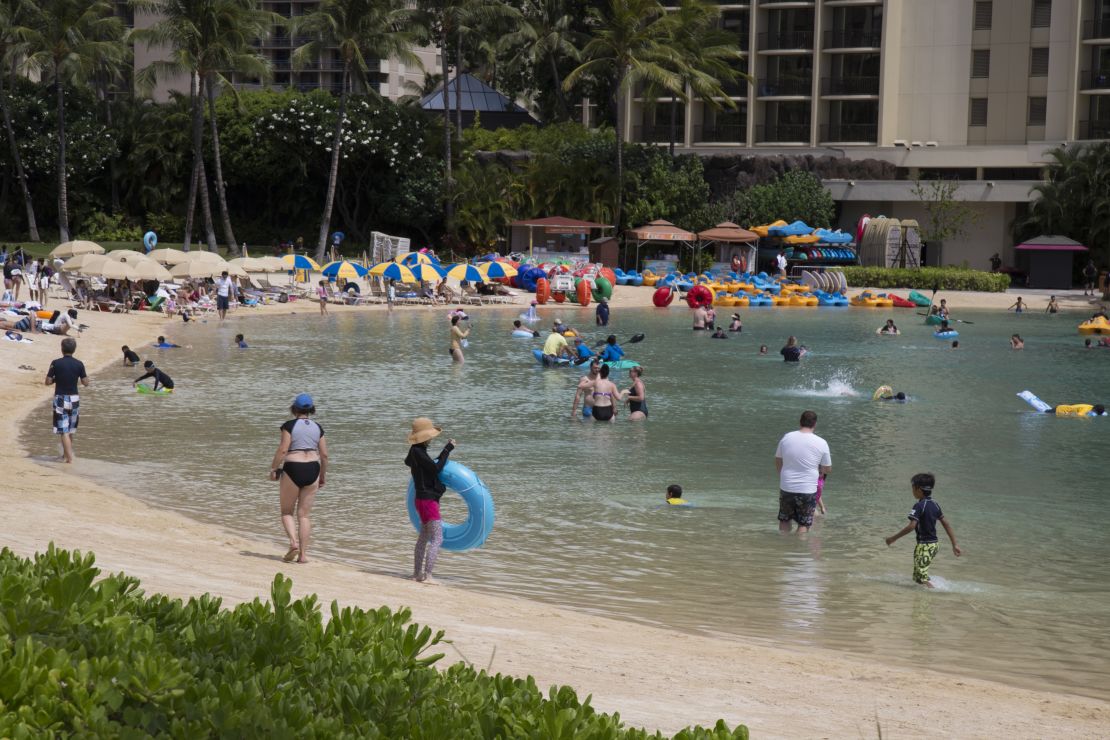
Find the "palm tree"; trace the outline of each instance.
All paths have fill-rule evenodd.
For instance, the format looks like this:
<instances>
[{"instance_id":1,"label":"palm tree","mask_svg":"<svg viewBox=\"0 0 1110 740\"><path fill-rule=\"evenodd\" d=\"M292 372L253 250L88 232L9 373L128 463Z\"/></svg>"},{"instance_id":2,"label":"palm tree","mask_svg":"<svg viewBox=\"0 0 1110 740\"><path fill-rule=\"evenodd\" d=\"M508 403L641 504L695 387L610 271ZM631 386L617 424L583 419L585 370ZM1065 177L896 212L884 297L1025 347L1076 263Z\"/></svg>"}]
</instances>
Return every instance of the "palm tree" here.
<instances>
[{"instance_id":1,"label":"palm tree","mask_svg":"<svg viewBox=\"0 0 1110 740\"><path fill-rule=\"evenodd\" d=\"M26 175L15 137L7 93L4 87L5 71L15 64L23 34L24 25L34 14L34 7L30 0L0 0L0 114L2 114L4 127L17 177L22 192L28 225L29 240L36 242L40 240L32 199Z\"/></svg>"},{"instance_id":2,"label":"palm tree","mask_svg":"<svg viewBox=\"0 0 1110 740\"><path fill-rule=\"evenodd\" d=\"M377 95L367 76L370 68L369 60L394 59L406 64L418 65L419 61L411 50L414 42L413 15L404 0L322 0L315 10L294 20L293 31L312 40L295 50L293 57L294 65L300 67L320 59L323 54L336 50L343 66L338 112L332 144L328 186L315 255L318 261L323 261L335 198L348 100L353 86Z\"/></svg>"},{"instance_id":3,"label":"palm tree","mask_svg":"<svg viewBox=\"0 0 1110 740\"><path fill-rule=\"evenodd\" d=\"M555 94L559 120L567 120L569 116L569 106L561 84L560 62L566 60L578 61L580 57L579 45L582 41L582 34L575 29L575 19L568 9L566 0L524 0L520 23L516 31L503 37L504 48L518 49L509 64L514 65L527 65L536 70L546 69L550 74L550 83Z\"/></svg>"},{"instance_id":4,"label":"palm tree","mask_svg":"<svg viewBox=\"0 0 1110 740\"><path fill-rule=\"evenodd\" d=\"M215 105L218 86L224 85L237 94L226 75L234 72L261 79L269 75L269 65L252 44L266 35L279 18L275 14L259 10L250 0L136 0L135 5L141 10L157 13L162 17L148 28L135 31L134 38L151 46L164 46L172 49L170 58L154 62L140 71L137 81L142 89L150 89L158 78L189 74L193 106L193 148L194 162L187 206L185 244L190 242L194 206L199 190L209 248L215 250L215 236L212 227L203 152L203 109L205 98L208 102L216 190L225 241L230 251L238 248L227 208Z\"/></svg>"},{"instance_id":5,"label":"palm tree","mask_svg":"<svg viewBox=\"0 0 1110 740\"><path fill-rule=\"evenodd\" d=\"M625 140L627 99L632 88L641 83L653 84L663 89L677 91L682 89L682 77L671 70L683 67L678 53L671 48L673 21L658 0L610 0L601 8L590 8L589 14L594 33L582 52L582 57L587 60L571 72L563 82L563 89L568 92L587 75L599 77L607 76L612 80L617 106L617 167L618 195L615 217L619 228L623 207L623 147Z\"/></svg>"},{"instance_id":6,"label":"palm tree","mask_svg":"<svg viewBox=\"0 0 1110 740\"><path fill-rule=\"evenodd\" d=\"M1015 234L1020 238L1042 234L1061 234L1077 240L1094 249L1102 245L1106 250L1105 259L1110 260L1110 142L1101 142L1074 147L1057 147L1049 152L1050 160L1046 181L1033 187L1031 191L1039 195L1032 203L1028 214L1015 223Z\"/></svg>"},{"instance_id":7,"label":"palm tree","mask_svg":"<svg viewBox=\"0 0 1110 740\"><path fill-rule=\"evenodd\" d=\"M688 102L691 94L716 110L726 106L735 110L736 104L723 89L723 83L744 79L750 82L752 77L736 68L744 61L736 36L719 27L720 10L717 5L698 0L682 0L680 6L671 15L674 26L673 48L677 51L679 64L674 70L682 80L682 92L672 91L670 117L670 132L669 153L673 158L675 145L677 97L681 97Z\"/></svg>"},{"instance_id":8,"label":"palm tree","mask_svg":"<svg viewBox=\"0 0 1110 740\"><path fill-rule=\"evenodd\" d=\"M65 86L85 84L96 74L98 65L122 60L128 51L124 41L126 30L121 20L114 15L112 3L103 0L45 0L36 8L32 21L21 30L22 42L20 52L25 54L24 69L50 77L55 87L57 118L58 223L61 242L70 240L66 167Z\"/></svg>"}]
</instances>

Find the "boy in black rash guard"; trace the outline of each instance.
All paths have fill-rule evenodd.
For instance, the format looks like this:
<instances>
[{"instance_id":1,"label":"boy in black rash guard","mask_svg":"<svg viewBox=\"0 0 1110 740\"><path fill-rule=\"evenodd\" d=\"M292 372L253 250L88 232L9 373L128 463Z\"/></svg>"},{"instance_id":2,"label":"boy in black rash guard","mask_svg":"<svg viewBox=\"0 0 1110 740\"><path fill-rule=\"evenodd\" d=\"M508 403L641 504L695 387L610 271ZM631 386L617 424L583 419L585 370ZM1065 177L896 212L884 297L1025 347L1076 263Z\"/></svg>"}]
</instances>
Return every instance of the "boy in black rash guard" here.
<instances>
[{"instance_id":1,"label":"boy in black rash guard","mask_svg":"<svg viewBox=\"0 0 1110 740\"><path fill-rule=\"evenodd\" d=\"M126 345L122 346L123 358L123 365L126 367L130 367L134 366L140 362L140 357Z\"/></svg>"},{"instance_id":2,"label":"boy in black rash guard","mask_svg":"<svg viewBox=\"0 0 1110 740\"><path fill-rule=\"evenodd\" d=\"M153 390L157 391L160 387L172 391L174 388L174 381L160 369L156 368L153 361L147 360L144 364L144 368L148 371L144 375L138 378L133 383L133 387L146 378L154 378L154 383Z\"/></svg>"},{"instance_id":3,"label":"boy in black rash guard","mask_svg":"<svg viewBox=\"0 0 1110 740\"><path fill-rule=\"evenodd\" d=\"M426 417L419 417L412 421L412 430L407 439L411 446L404 462L410 468L415 494L415 507L421 522L420 533L415 547L413 579L418 582L431 583L434 568L443 536L442 523L439 508L439 501L446 488L439 479L439 474L447 463L449 455L456 445L451 438L436 460L431 457L427 449L429 441L440 434L442 430Z\"/></svg>"},{"instance_id":4,"label":"boy in black rash guard","mask_svg":"<svg viewBox=\"0 0 1110 740\"><path fill-rule=\"evenodd\" d=\"M914 552L913 580L917 583L929 588L933 587L928 573L929 567L938 552L939 544L935 525L939 521L948 535L954 555L959 557L962 553L951 527L937 503L931 499L936 477L928 473L919 473L911 479L912 492L916 502L908 516L910 523L896 534L884 540L889 547L897 540L912 531L916 531L917 542Z\"/></svg>"}]
</instances>

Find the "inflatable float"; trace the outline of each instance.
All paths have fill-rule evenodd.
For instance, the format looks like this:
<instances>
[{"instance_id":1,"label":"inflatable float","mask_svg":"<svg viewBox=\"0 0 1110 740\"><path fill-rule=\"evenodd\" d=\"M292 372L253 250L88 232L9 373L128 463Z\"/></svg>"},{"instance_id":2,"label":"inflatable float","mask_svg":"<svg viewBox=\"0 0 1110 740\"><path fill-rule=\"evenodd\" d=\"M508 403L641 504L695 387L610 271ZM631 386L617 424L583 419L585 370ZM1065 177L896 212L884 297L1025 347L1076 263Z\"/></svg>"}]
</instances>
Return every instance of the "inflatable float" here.
<instances>
[{"instance_id":1,"label":"inflatable float","mask_svg":"<svg viewBox=\"0 0 1110 740\"><path fill-rule=\"evenodd\" d=\"M532 349L531 354L539 363L545 367L556 367L569 365L571 361L565 357L553 358L544 354L541 349Z\"/></svg>"},{"instance_id":2,"label":"inflatable float","mask_svg":"<svg viewBox=\"0 0 1110 740\"><path fill-rule=\"evenodd\" d=\"M925 325L934 325L939 326L945 320L938 314L930 314L925 317Z\"/></svg>"},{"instance_id":3,"label":"inflatable float","mask_svg":"<svg viewBox=\"0 0 1110 740\"><path fill-rule=\"evenodd\" d=\"M620 360L618 361L605 361L600 363L610 368L611 372L617 372L626 371L634 367L640 367L640 363L629 360ZM584 371L588 371L589 367L588 357L586 361L580 362L579 367Z\"/></svg>"},{"instance_id":4,"label":"inflatable float","mask_svg":"<svg viewBox=\"0 0 1110 740\"><path fill-rule=\"evenodd\" d=\"M539 336L539 333L524 329L514 329L511 333L513 337L522 338L535 338Z\"/></svg>"},{"instance_id":5,"label":"inflatable float","mask_svg":"<svg viewBox=\"0 0 1110 740\"><path fill-rule=\"evenodd\" d=\"M933 301L929 298L913 290L912 289L908 295L909 300L919 307L924 307L928 308L932 305Z\"/></svg>"},{"instance_id":6,"label":"inflatable float","mask_svg":"<svg viewBox=\"0 0 1110 740\"><path fill-rule=\"evenodd\" d=\"M157 245L158 241L156 233L152 231L148 231L143 236L142 240L147 252L152 251Z\"/></svg>"},{"instance_id":7,"label":"inflatable float","mask_svg":"<svg viewBox=\"0 0 1110 740\"><path fill-rule=\"evenodd\" d=\"M708 307L712 305L714 297L713 291L704 285L695 285L690 288L685 299L691 308Z\"/></svg>"},{"instance_id":8,"label":"inflatable float","mask_svg":"<svg viewBox=\"0 0 1110 740\"><path fill-rule=\"evenodd\" d=\"M894 307L912 308L918 305L912 301L905 299L893 294L887 294L886 295L893 303Z\"/></svg>"},{"instance_id":9,"label":"inflatable float","mask_svg":"<svg viewBox=\"0 0 1110 740\"><path fill-rule=\"evenodd\" d=\"M161 388L155 391L153 387L145 384L136 384L136 390L139 394L154 395L169 395L173 393L173 389Z\"/></svg>"},{"instance_id":10,"label":"inflatable float","mask_svg":"<svg viewBox=\"0 0 1110 740\"><path fill-rule=\"evenodd\" d=\"M946 331L940 331L934 332L934 337L939 340L955 339L959 336L959 332L953 329L950 329Z\"/></svg>"},{"instance_id":11,"label":"inflatable float","mask_svg":"<svg viewBox=\"0 0 1110 740\"><path fill-rule=\"evenodd\" d=\"M1081 335L1110 335L1110 322L1105 317L1099 316L1083 322L1078 327L1078 333Z\"/></svg>"},{"instance_id":12,"label":"inflatable float","mask_svg":"<svg viewBox=\"0 0 1110 740\"><path fill-rule=\"evenodd\" d=\"M535 289L537 303L542 305L546 304L550 297L550 289L548 280L545 278L540 278L535 281L536 288Z\"/></svg>"},{"instance_id":13,"label":"inflatable float","mask_svg":"<svg viewBox=\"0 0 1110 740\"><path fill-rule=\"evenodd\" d=\"M653 294L652 299L653 305L656 307L666 307L670 305L674 299L676 291L673 290L669 287L658 287Z\"/></svg>"},{"instance_id":14,"label":"inflatable float","mask_svg":"<svg viewBox=\"0 0 1110 740\"><path fill-rule=\"evenodd\" d=\"M1040 413L1054 412L1056 416L1069 416L1073 417L1086 416L1105 416L1107 413L1099 414L1094 412L1095 406L1090 404L1071 404L1059 405L1055 407L1045 402L1027 390L1015 394Z\"/></svg>"},{"instance_id":15,"label":"inflatable float","mask_svg":"<svg viewBox=\"0 0 1110 740\"><path fill-rule=\"evenodd\" d=\"M446 487L461 496L467 507L467 519L461 524L443 523L443 540L441 548L452 551L461 551L481 547L492 530L495 518L493 502L488 486L471 470L458 462L448 460L438 477ZM417 531L421 531L421 522L415 507L415 484L410 480L407 496L407 507L410 520Z\"/></svg>"}]
</instances>

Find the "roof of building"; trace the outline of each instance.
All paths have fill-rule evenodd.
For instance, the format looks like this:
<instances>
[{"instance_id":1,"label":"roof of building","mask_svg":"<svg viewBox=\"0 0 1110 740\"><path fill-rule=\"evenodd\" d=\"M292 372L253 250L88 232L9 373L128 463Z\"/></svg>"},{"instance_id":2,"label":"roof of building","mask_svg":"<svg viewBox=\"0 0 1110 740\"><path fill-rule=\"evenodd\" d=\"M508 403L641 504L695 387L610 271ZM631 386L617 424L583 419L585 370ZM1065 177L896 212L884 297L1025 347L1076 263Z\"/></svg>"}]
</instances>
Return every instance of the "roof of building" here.
<instances>
[{"instance_id":1,"label":"roof of building","mask_svg":"<svg viewBox=\"0 0 1110 740\"><path fill-rule=\"evenodd\" d=\"M449 80L450 108L456 108L456 94L461 92L461 107L462 111L516 113L527 115L527 111L505 96L472 75L464 73ZM420 100L420 107L426 110L444 110L443 83Z\"/></svg>"},{"instance_id":2,"label":"roof of building","mask_svg":"<svg viewBox=\"0 0 1110 740\"><path fill-rule=\"evenodd\" d=\"M591 229L607 229L612 228L611 226L593 222L574 219L563 217L556 216L552 217L547 217L514 221L510 225L515 226L558 228L564 228L570 231L587 231Z\"/></svg>"},{"instance_id":3,"label":"roof of building","mask_svg":"<svg viewBox=\"0 0 1110 740\"><path fill-rule=\"evenodd\" d=\"M1059 235L1043 235L1032 239L1028 240L1016 246L1015 250L1036 251L1070 251L1074 252L1089 251L1087 247L1072 239Z\"/></svg>"},{"instance_id":4,"label":"roof of building","mask_svg":"<svg viewBox=\"0 0 1110 740\"><path fill-rule=\"evenodd\" d=\"M667 241L690 242L695 241L697 236L691 232L684 230L665 220L659 219L642 226L624 232L626 237L642 241Z\"/></svg>"},{"instance_id":5,"label":"roof of building","mask_svg":"<svg viewBox=\"0 0 1110 740\"><path fill-rule=\"evenodd\" d=\"M750 231L746 230L731 222L723 222L710 229L698 233L697 236L705 241L734 242L753 242L759 239L758 235Z\"/></svg>"}]
</instances>

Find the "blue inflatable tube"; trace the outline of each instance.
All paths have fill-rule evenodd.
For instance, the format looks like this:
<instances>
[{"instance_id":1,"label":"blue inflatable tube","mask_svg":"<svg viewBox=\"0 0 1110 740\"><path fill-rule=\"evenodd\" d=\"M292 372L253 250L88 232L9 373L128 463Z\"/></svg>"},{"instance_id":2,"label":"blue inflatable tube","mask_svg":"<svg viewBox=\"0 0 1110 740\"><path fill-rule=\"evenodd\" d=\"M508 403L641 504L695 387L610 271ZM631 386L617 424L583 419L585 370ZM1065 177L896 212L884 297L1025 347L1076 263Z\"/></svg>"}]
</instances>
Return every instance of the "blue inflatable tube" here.
<instances>
[{"instance_id":1,"label":"blue inflatable tube","mask_svg":"<svg viewBox=\"0 0 1110 740\"><path fill-rule=\"evenodd\" d=\"M535 338L536 335L531 330L519 329L514 329L512 332L512 336L522 338Z\"/></svg>"},{"instance_id":2,"label":"blue inflatable tube","mask_svg":"<svg viewBox=\"0 0 1110 740\"><path fill-rule=\"evenodd\" d=\"M143 243L148 253L153 250L157 244L157 235L152 231L147 231L143 237Z\"/></svg>"},{"instance_id":3,"label":"blue inflatable tube","mask_svg":"<svg viewBox=\"0 0 1110 740\"><path fill-rule=\"evenodd\" d=\"M493 528L495 516L493 502L489 489L475 473L465 466L454 461L448 461L439 476L441 482L449 489L459 494L467 505L468 514L465 522L461 524L443 523L443 548L452 551L462 551L482 546ZM407 505L410 521L419 533L421 527L421 522L415 507L415 487L410 479L407 497Z\"/></svg>"},{"instance_id":4,"label":"blue inflatable tube","mask_svg":"<svg viewBox=\"0 0 1110 740\"><path fill-rule=\"evenodd\" d=\"M939 331L934 333L934 337L939 340L954 339L958 337L959 335L958 331L954 330L950 330L946 331Z\"/></svg>"}]
</instances>

